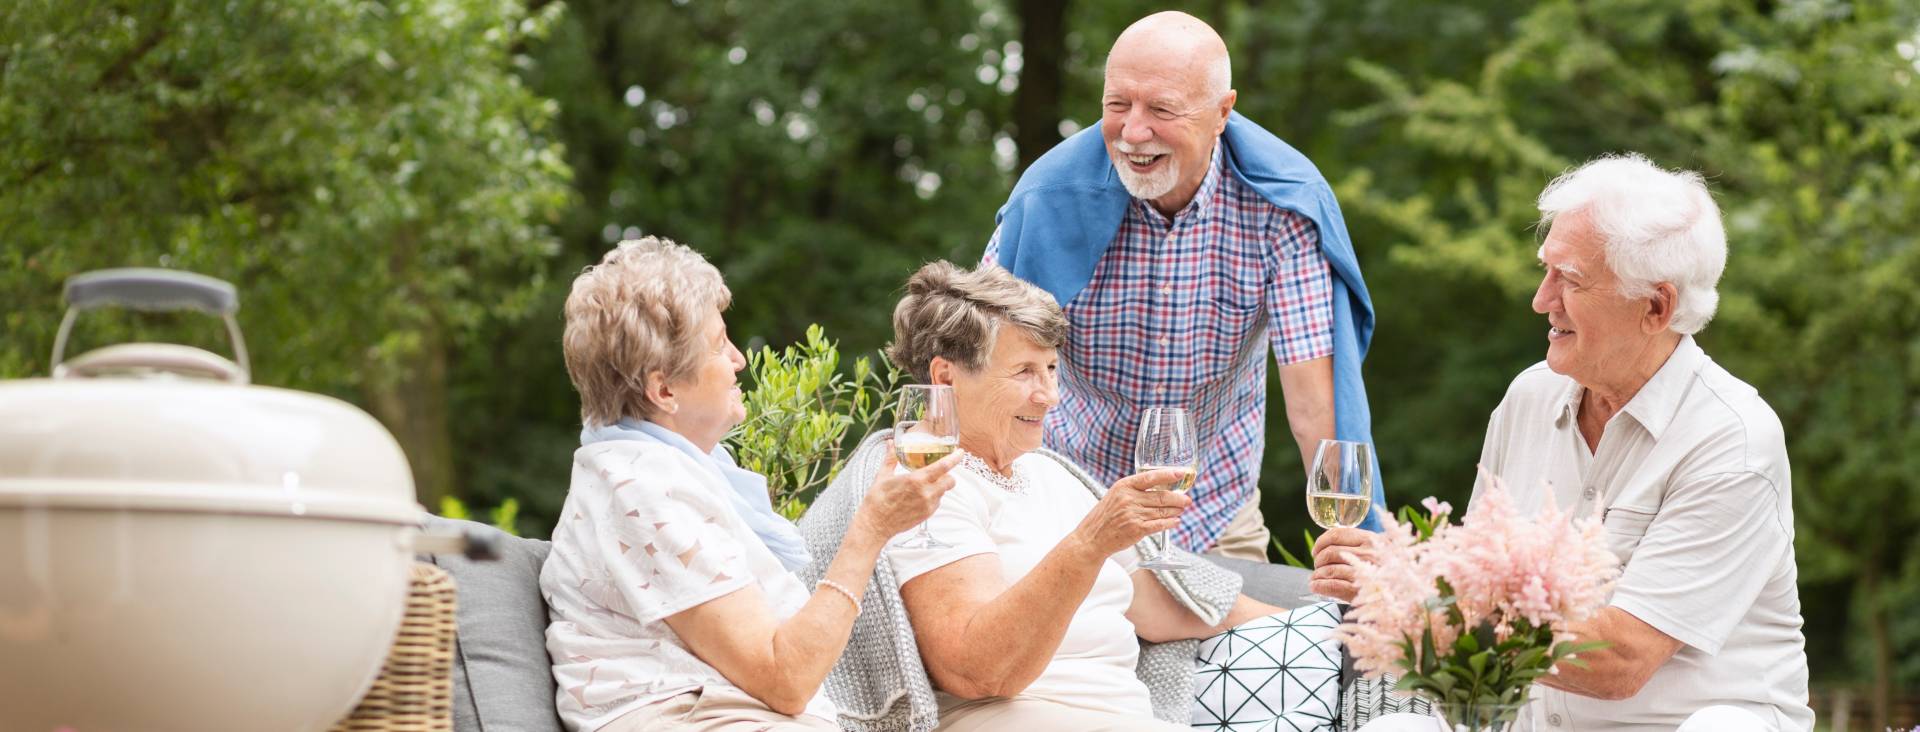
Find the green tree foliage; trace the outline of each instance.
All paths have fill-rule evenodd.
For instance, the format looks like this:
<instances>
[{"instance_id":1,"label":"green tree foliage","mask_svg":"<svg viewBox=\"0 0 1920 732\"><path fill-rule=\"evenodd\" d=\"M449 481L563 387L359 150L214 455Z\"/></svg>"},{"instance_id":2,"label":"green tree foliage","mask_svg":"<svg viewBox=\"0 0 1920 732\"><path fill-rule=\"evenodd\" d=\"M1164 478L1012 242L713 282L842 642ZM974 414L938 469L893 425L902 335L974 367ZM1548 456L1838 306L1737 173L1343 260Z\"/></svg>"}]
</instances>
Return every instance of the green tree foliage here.
<instances>
[{"instance_id":1,"label":"green tree foliage","mask_svg":"<svg viewBox=\"0 0 1920 732\"><path fill-rule=\"evenodd\" d=\"M906 3L872 0L828 3L683 2L633 3L616 0L580 0L540 50L531 83L564 104L560 126L568 138L582 196L565 229L581 263L593 261L616 240L643 233L670 237L697 248L718 264L740 295L728 316L739 334L778 343L795 342L816 319L866 349L885 340L885 315L906 274L930 257L976 258L985 241L982 223L1004 195L1013 158L1003 127L1008 94L999 74L1020 64L1007 53L1011 17L964 2ZM758 295L778 286L788 297Z\"/></svg>"},{"instance_id":2,"label":"green tree foliage","mask_svg":"<svg viewBox=\"0 0 1920 732\"><path fill-rule=\"evenodd\" d=\"M255 0L231 3L22 0L0 10L0 303L4 303L0 376L45 374L63 279L84 270L128 264L182 268L233 281L242 291L241 320L252 347L256 381L348 396L366 405L403 439L428 502L451 486L453 470L445 404L448 352L483 322L528 313L556 244L547 230L567 200L566 167L557 144L543 135L556 106L531 94L512 72L513 49L550 25L552 12L530 17L518 3L483 0Z\"/></svg>"},{"instance_id":3,"label":"green tree foliage","mask_svg":"<svg viewBox=\"0 0 1920 732\"><path fill-rule=\"evenodd\" d=\"M821 322L853 354L883 346L901 282L928 258L976 261L1019 166L1062 134L1096 122L1103 53L1127 22L1168 6L1191 11L1219 28L1232 50L1239 110L1300 147L1336 183L1380 317L1366 370L1389 499L1465 499L1487 417L1514 374L1543 356L1542 320L1527 307L1536 278L1533 198L1552 176L1594 155L1627 149L1707 173L1727 215L1732 249L1720 316L1700 339L1711 355L1757 386L1786 422L1792 452L1803 590L1815 680L1881 679L1880 690L1920 684L1920 620L1900 609L1920 601L1915 415L1920 307L1915 283L1920 9L1908 0L1335 0L830 2L543 0L254 0L224 4L24 0L0 8L0 375L44 373L61 279L91 267L149 263L203 271L239 283L262 382L337 393L369 406L400 434L412 457L477 507L519 500L521 529L542 536L559 510L581 423L557 344L569 276L628 235L667 235L707 254L734 289L729 329L748 352L805 341L808 325ZM1305 529L1299 462L1279 408L1270 408L1262 507L1277 537ZM104 316L82 326L88 344L121 333ZM765 363L818 369L803 349Z\"/></svg>"},{"instance_id":4,"label":"green tree foliage","mask_svg":"<svg viewBox=\"0 0 1920 732\"><path fill-rule=\"evenodd\" d=\"M565 244L555 269L572 271L595 262L618 240L645 234L668 237L699 250L721 269L736 297L727 317L732 336L748 352L803 341L808 325L822 323L853 353L872 352L890 338L888 315L909 272L931 258L977 261L1016 160L1005 117L1022 65L1013 15L998 3L794 2L573 0L546 40L530 47L529 85L562 107L555 127L566 146L579 198L559 227ZM555 278L537 295L536 318L487 326L472 357L453 365L454 397L454 440L471 459L462 487L483 504L521 495L530 529L557 515L579 429L578 407L557 346L567 282ZM498 372L527 376L503 381Z\"/></svg>"}]
</instances>

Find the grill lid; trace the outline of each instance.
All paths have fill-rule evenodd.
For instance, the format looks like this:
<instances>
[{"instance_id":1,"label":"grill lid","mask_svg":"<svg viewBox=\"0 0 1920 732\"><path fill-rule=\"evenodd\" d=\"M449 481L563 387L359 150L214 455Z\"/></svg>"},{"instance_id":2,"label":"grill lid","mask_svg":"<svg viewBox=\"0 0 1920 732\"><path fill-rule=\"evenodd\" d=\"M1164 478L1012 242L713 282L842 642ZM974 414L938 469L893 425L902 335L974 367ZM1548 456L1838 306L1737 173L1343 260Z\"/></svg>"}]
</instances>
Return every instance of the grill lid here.
<instances>
[{"instance_id":1,"label":"grill lid","mask_svg":"<svg viewBox=\"0 0 1920 732\"><path fill-rule=\"evenodd\" d=\"M419 517L410 470L398 443L374 418L343 401L309 393L250 385L245 350L233 315L239 305L229 284L208 278L163 270L108 270L75 277L68 286L69 309L56 340L53 378L0 382L0 507L13 506L220 512L416 524ZM119 344L64 361L64 347L77 313L110 304L149 310L193 309L226 319L237 362L199 349L169 344Z\"/></svg>"}]
</instances>

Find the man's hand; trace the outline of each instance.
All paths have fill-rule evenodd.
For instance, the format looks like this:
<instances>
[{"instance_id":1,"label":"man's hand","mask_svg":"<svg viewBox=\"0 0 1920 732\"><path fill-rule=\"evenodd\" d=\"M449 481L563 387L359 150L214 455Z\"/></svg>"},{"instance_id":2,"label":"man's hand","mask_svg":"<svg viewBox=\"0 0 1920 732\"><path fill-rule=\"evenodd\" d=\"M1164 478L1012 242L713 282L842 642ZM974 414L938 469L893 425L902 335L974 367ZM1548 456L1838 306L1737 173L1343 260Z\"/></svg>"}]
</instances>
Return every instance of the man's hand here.
<instances>
[{"instance_id":1,"label":"man's hand","mask_svg":"<svg viewBox=\"0 0 1920 732\"><path fill-rule=\"evenodd\" d=\"M1310 579L1309 590L1350 603L1358 592L1354 582L1354 568L1347 555L1363 560L1371 559L1373 542L1376 536L1373 532L1352 528L1333 528L1325 531L1315 542L1313 550L1315 568Z\"/></svg>"}]
</instances>

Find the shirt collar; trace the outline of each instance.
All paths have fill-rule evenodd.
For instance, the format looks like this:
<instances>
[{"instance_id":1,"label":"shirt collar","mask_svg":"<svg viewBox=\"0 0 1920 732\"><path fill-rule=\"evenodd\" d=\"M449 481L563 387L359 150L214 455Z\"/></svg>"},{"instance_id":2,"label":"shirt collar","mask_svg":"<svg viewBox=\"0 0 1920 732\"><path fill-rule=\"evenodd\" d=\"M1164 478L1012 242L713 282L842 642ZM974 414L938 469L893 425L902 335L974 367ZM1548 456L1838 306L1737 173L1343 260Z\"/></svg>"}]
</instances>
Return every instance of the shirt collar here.
<instances>
[{"instance_id":1,"label":"shirt collar","mask_svg":"<svg viewBox=\"0 0 1920 732\"><path fill-rule=\"evenodd\" d=\"M1205 221L1213 208L1211 204L1220 187L1224 171L1222 151L1224 140L1217 138L1211 155L1207 172L1193 199L1171 219L1162 214L1147 200L1135 198L1135 205L1145 212L1163 222L1168 223L1183 217L1191 217L1195 221Z\"/></svg>"},{"instance_id":2,"label":"shirt collar","mask_svg":"<svg viewBox=\"0 0 1920 732\"><path fill-rule=\"evenodd\" d=\"M1636 421L1655 439L1659 439L1666 428L1674 420L1691 380L1708 358L1690 334L1683 337L1669 358L1621 410ZM1554 415L1555 426L1562 427L1576 415L1585 388L1569 379L1560 408Z\"/></svg>"}]
</instances>

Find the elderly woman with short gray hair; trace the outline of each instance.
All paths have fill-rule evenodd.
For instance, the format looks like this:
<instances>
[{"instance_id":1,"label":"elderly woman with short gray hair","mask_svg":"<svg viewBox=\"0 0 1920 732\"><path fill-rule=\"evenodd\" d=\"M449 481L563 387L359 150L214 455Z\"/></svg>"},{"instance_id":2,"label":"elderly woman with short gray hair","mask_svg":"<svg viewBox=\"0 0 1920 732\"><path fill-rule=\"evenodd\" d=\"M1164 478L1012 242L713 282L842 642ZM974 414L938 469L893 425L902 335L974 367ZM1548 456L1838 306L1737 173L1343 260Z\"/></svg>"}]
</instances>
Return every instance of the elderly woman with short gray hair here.
<instances>
[{"instance_id":1,"label":"elderly woman with short gray hair","mask_svg":"<svg viewBox=\"0 0 1920 732\"><path fill-rule=\"evenodd\" d=\"M1150 534L1174 526L1190 499L1159 488L1180 479L1179 471L1149 471L1122 479L1098 497L1084 485L1084 472L1041 448L1044 415L1058 403L1057 350L1067 335L1067 320L1051 296L994 265L971 271L937 261L914 273L894 314L895 339L888 357L922 383L950 385L955 392L964 460L953 474L956 484L928 522L933 537L952 546L933 548L893 547L887 551L924 665L938 694L939 730L1059 729L1092 730L1188 729L1155 719L1148 689L1136 675L1140 639L1156 642L1207 637L1281 610L1239 595L1218 623L1204 622L1140 565L1134 546Z\"/></svg>"},{"instance_id":2,"label":"elderly woman with short gray hair","mask_svg":"<svg viewBox=\"0 0 1920 732\"><path fill-rule=\"evenodd\" d=\"M795 574L812 560L795 527L772 510L763 477L737 467L718 443L746 415L736 377L745 360L729 339L723 315L731 295L715 268L685 246L652 237L622 243L576 279L565 307L564 355L569 374L581 396L584 431L573 461L572 481L539 583L551 611L547 635L560 717L569 730L835 730L837 712L821 691L823 680L843 652L879 553L886 539L922 521L949 487L956 456L912 472L891 472L865 496L821 580L807 588Z\"/></svg>"}]
</instances>

